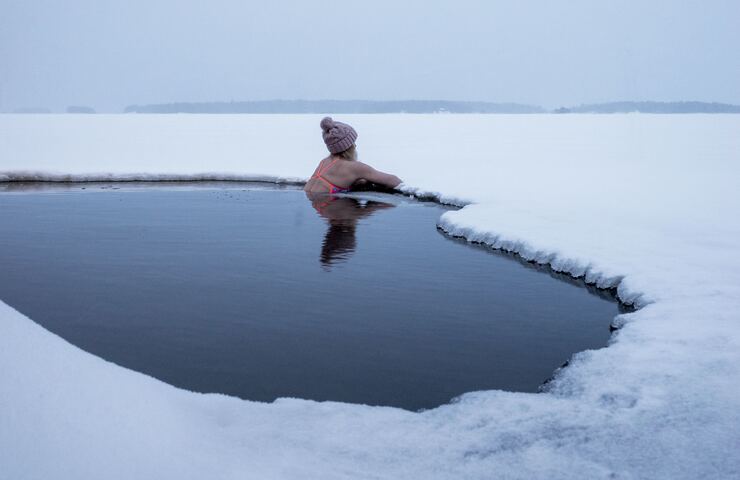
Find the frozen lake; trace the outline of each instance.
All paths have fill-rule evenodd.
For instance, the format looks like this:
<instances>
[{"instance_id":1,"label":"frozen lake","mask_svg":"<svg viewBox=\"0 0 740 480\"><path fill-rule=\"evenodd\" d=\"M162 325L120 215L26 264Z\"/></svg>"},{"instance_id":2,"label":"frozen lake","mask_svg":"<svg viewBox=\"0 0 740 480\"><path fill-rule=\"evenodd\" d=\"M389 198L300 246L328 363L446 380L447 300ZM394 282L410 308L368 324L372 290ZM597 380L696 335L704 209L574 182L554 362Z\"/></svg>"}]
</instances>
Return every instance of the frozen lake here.
<instances>
[{"instance_id":1,"label":"frozen lake","mask_svg":"<svg viewBox=\"0 0 740 480\"><path fill-rule=\"evenodd\" d=\"M418 414L397 409L286 399L266 404L184 391L80 351L36 324L53 327L29 308L17 312L5 303L19 301L0 294L0 462L9 476L97 478L102 470L110 477L205 478L231 477L247 471L263 478L489 478L492 471L506 478L729 478L740 469L738 450L740 337L737 314L740 309L740 197L737 189L740 115L357 115L336 117L358 129L360 158L377 168L399 174L411 191L468 206L423 220L430 249L435 241L483 260L490 274L478 288L492 297L501 287L495 262L523 271L522 264L456 244L434 230L434 222L456 234L482 241L601 286L618 288L619 299L640 309L615 319L622 328L610 337L609 348L581 351L544 394L490 390L468 393L461 401ZM318 131L319 115L0 115L0 190L13 192L19 184L7 180L74 180L193 179L299 181L306 178L326 151ZM43 260L74 272L82 268L56 254L78 235L81 243L104 230L74 232L83 219L63 215L66 195L39 192L60 228L22 232L32 221L7 212L16 194L1 195L2 235L24 236L16 251L27 258L1 258L3 275L14 275L43 286L51 280L31 275ZM359 222L354 253L325 273L320 260L327 223L297 194L315 231L308 247L293 239L282 240L286 255L303 248L314 272L333 278L361 265L372 252L371 226L423 206L384 209ZM76 290L68 284L64 301L103 311L89 291ZM538 272L529 272L554 289L581 295L584 291ZM141 334L175 342L166 323L185 320L173 317ZM105 207L122 190L96 189L89 206ZM419 258L423 250L403 246L406 238L384 236L384 251L406 248ZM26 290L35 296L25 301L36 309L56 291ZM573 345L546 367L545 376L583 345ZM453 289L463 281L453 273L438 281ZM430 281L444 274L437 258L427 254L422 260L438 266ZM129 272L150 257L120 267ZM137 211L156 214L144 201ZM564 322L553 322L562 339ZM133 323L133 313L117 317ZM160 261L172 254L162 247ZM57 234L41 243L40 234ZM45 250L39 262L31 254Z\"/></svg>"},{"instance_id":2,"label":"frozen lake","mask_svg":"<svg viewBox=\"0 0 740 480\"><path fill-rule=\"evenodd\" d=\"M0 298L53 332L96 355L183 388L203 392L220 392L262 402L287 397L395 406L413 410L438 406L467 391L494 389L533 392L575 352L607 345L610 322L619 308L608 293L505 254L448 237L434 227L446 207L387 195L371 194L312 202L296 188L269 189L258 184L204 184L150 187L134 184L8 185L0 198L0 257Z\"/></svg>"}]
</instances>

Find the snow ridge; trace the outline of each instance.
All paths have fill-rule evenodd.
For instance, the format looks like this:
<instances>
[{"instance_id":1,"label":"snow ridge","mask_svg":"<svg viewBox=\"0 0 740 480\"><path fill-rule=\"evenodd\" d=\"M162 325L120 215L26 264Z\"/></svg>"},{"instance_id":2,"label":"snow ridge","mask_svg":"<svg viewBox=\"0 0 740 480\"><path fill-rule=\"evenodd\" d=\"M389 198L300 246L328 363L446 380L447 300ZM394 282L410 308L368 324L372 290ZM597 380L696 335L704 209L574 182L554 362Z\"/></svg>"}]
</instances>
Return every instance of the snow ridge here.
<instances>
[{"instance_id":1,"label":"snow ridge","mask_svg":"<svg viewBox=\"0 0 740 480\"><path fill-rule=\"evenodd\" d=\"M527 242L516 238L508 238L500 234L479 230L473 227L466 227L458 225L453 216L448 213L443 214L437 224L438 228L451 236L464 239L471 243L480 243L495 249L513 253L528 261L543 265L547 265L554 271L568 274L575 278L582 278L586 283L602 289L613 289L617 290L617 296L622 303L640 308L646 305L648 301L641 301L643 293L630 291L622 286L623 275L608 275L596 269L590 264L585 264L577 259L560 257L557 252L537 249Z\"/></svg>"}]
</instances>

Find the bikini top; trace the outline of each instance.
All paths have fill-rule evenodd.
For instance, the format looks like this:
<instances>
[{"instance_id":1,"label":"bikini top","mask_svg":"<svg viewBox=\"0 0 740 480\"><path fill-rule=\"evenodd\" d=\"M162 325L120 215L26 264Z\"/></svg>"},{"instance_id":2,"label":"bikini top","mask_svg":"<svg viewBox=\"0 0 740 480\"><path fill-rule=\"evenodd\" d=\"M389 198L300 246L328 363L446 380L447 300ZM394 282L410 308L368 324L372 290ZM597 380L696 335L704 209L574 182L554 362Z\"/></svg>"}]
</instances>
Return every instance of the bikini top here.
<instances>
[{"instance_id":1,"label":"bikini top","mask_svg":"<svg viewBox=\"0 0 740 480\"><path fill-rule=\"evenodd\" d=\"M336 158L323 168L319 167L311 178L314 179L314 178L322 181L326 184L329 189L330 194L342 193L346 193L350 191L350 187L345 188L337 186L322 176L335 162L340 159Z\"/></svg>"}]
</instances>

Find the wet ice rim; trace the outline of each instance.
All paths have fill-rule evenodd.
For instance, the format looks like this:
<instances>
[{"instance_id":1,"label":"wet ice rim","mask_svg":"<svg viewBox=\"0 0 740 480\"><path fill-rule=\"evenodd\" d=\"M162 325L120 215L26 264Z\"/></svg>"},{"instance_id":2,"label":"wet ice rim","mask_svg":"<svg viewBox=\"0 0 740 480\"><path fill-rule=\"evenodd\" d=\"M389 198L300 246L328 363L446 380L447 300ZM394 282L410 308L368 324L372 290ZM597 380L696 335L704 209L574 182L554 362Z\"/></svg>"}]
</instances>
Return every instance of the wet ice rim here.
<instances>
[{"instance_id":1,"label":"wet ice rim","mask_svg":"<svg viewBox=\"0 0 740 480\"><path fill-rule=\"evenodd\" d=\"M159 188L241 188L245 187L264 189L298 189L305 185L305 179L280 177L265 175L238 175L221 173L181 174L98 174L78 175L27 171L0 175L0 192L11 193L39 192L65 190L80 186L85 190L88 185L106 189L122 189L112 185L122 185L127 191L152 186ZM650 302L641 303L642 294L625 295L620 289L623 276L605 277L590 267L571 260L559 258L556 254L534 249L524 241L508 239L498 234L481 232L472 227L461 227L451 219L448 211L442 214L436 225L438 230L450 237L513 255L521 261L538 265L558 274L566 274L575 280L583 280L587 286L597 288L617 300L619 308L625 311L612 318L608 328L612 333L605 348L612 344L615 332L625 324L627 316ZM427 192L401 184L397 193L390 196L384 192L362 191L339 195L374 200L378 194L386 201L394 196L401 196L423 202L433 202L443 206L455 207L461 209L474 203L468 200L454 197L447 197L435 192ZM568 360L555 370L538 388L538 392L547 392L554 384L560 374L580 352L573 352ZM449 403L456 403L470 391L450 399Z\"/></svg>"}]
</instances>

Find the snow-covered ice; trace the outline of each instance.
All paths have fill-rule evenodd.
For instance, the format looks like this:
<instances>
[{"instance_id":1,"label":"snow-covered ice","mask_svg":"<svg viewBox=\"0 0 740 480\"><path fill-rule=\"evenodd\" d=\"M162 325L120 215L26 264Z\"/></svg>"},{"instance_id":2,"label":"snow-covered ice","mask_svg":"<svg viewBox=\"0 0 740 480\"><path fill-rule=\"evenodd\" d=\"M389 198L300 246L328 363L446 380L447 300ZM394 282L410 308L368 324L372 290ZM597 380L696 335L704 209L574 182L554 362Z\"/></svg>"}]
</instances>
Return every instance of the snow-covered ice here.
<instances>
[{"instance_id":1,"label":"snow-covered ice","mask_svg":"<svg viewBox=\"0 0 740 480\"><path fill-rule=\"evenodd\" d=\"M615 320L621 327L608 348L577 353L545 394L493 391L469 393L455 403L419 413L390 408L288 399L266 404L184 391L86 354L0 302L0 478L528 478L739 478L740 474L740 191L740 115L358 115L339 117L357 127L360 158L403 177L409 191L468 206L443 215L439 225L452 234L483 241L604 286L616 286L622 300L642 308ZM0 115L0 181L27 179L257 179L282 182L304 180L324 153L316 115L92 115Z\"/></svg>"}]
</instances>

